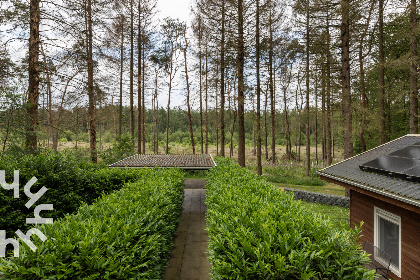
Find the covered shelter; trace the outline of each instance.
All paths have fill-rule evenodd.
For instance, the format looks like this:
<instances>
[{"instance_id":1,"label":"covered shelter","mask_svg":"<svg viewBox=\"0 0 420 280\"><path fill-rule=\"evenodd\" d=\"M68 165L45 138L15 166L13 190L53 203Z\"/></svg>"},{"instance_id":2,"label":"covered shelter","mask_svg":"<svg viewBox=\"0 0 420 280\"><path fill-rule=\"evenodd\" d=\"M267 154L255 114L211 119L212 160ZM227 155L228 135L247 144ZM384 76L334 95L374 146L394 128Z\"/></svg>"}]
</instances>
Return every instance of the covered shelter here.
<instances>
[{"instance_id":1,"label":"covered shelter","mask_svg":"<svg viewBox=\"0 0 420 280\"><path fill-rule=\"evenodd\" d=\"M213 158L210 154L189 154L175 155L165 154L157 155L153 154L145 155L141 154L137 154L121 160L109 166L111 168L150 168L155 167L168 168L172 168L176 167L181 169L190 170L206 170L211 168L216 165Z\"/></svg>"},{"instance_id":2,"label":"covered shelter","mask_svg":"<svg viewBox=\"0 0 420 280\"><path fill-rule=\"evenodd\" d=\"M420 135L407 135L343 161L319 171L321 179L349 188L350 192L350 223L352 227L357 226L363 221L362 232L360 240L364 244L364 248L369 252L375 266L379 268L378 272L391 279L419 279L420 271ZM367 250L370 246L372 250Z\"/></svg>"}]
</instances>

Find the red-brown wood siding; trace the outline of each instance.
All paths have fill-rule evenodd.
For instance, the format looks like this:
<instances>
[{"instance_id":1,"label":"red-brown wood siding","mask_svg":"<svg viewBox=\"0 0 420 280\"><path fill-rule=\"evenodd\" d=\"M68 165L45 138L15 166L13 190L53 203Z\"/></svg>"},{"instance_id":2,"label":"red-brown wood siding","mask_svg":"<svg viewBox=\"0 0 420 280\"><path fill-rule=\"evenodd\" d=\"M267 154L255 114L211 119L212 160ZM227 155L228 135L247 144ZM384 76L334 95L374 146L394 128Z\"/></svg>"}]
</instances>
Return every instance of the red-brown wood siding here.
<instances>
[{"instance_id":1,"label":"red-brown wood siding","mask_svg":"<svg viewBox=\"0 0 420 280\"><path fill-rule=\"evenodd\" d=\"M350 222L353 228L355 225L359 226L361 221L363 221L361 242L368 241L374 244L374 208L375 206L392 213L401 217L401 279L392 273L389 274L392 279L416 280L420 278L420 215L412 212L408 210L376 198L359 192L354 189L350 190Z\"/></svg>"}]
</instances>

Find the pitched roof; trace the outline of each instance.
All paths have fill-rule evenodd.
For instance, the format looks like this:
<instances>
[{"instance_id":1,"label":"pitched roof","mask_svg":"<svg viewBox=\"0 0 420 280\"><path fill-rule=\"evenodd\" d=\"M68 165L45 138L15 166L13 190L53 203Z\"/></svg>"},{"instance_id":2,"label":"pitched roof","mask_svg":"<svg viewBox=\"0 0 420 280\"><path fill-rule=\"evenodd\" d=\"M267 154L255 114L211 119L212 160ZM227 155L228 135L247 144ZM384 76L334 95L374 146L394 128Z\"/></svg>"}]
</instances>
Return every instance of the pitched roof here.
<instances>
[{"instance_id":1,"label":"pitched roof","mask_svg":"<svg viewBox=\"0 0 420 280\"><path fill-rule=\"evenodd\" d=\"M407 135L397 139L358 155L328 167L317 172L322 176L351 185L390 197L420 207L420 183L405 180L397 178L370 172L362 171L359 166L377 158L381 156L386 155L416 143L420 141L420 135Z\"/></svg>"},{"instance_id":2,"label":"pitched roof","mask_svg":"<svg viewBox=\"0 0 420 280\"><path fill-rule=\"evenodd\" d=\"M158 167L177 167L183 169L209 169L216 165L211 155L207 154L183 155L170 155L166 154L158 155L143 155L137 154L119 161L115 163L110 165L109 167L122 167L135 168Z\"/></svg>"}]
</instances>

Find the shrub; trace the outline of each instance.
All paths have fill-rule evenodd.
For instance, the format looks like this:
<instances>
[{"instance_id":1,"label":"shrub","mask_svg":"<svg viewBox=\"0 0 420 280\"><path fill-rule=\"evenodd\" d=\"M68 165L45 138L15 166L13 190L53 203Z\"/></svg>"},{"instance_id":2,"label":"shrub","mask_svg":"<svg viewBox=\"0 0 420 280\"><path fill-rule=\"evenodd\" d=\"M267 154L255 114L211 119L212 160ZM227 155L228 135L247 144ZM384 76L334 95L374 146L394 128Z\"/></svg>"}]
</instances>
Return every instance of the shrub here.
<instances>
[{"instance_id":1,"label":"shrub","mask_svg":"<svg viewBox=\"0 0 420 280\"><path fill-rule=\"evenodd\" d=\"M130 135L128 134L123 134L121 137L119 142L114 143L113 147L108 149L101 153L101 155L100 155L102 159L105 164L111 164L130 156L134 154L134 147L133 142Z\"/></svg>"},{"instance_id":2,"label":"shrub","mask_svg":"<svg viewBox=\"0 0 420 280\"><path fill-rule=\"evenodd\" d=\"M37 226L49 238L43 243L36 238L34 242L38 249L34 253L25 245L21 245L19 258L0 259L0 270L6 279L125 279L160 279L172 246L173 235L176 230L182 208L183 194L183 173L177 169L144 169L140 171L141 177L137 182L128 184L120 190L97 200L91 206L85 205L80 208L77 214L68 216L52 224Z\"/></svg>"},{"instance_id":3,"label":"shrub","mask_svg":"<svg viewBox=\"0 0 420 280\"><path fill-rule=\"evenodd\" d=\"M321 180L317 174L316 171L322 168L322 166L312 166L310 172L310 176L306 176L306 168L303 162L300 163L296 161L279 161L275 166L270 163L264 163L263 168L264 173L266 174L265 177L271 182L286 184L300 185L313 186L325 186L325 181Z\"/></svg>"},{"instance_id":4,"label":"shrub","mask_svg":"<svg viewBox=\"0 0 420 280\"><path fill-rule=\"evenodd\" d=\"M357 243L358 229L348 231L336 229L330 221L305 209L300 202L294 200L292 195L281 191L268 183L264 179L253 174L248 170L241 168L227 159L217 158L217 166L211 170L208 177L206 198L207 210L207 226L210 238L209 245L209 255L212 266L213 279L373 279L375 271L370 271L363 266L368 260L367 254L362 251Z\"/></svg>"},{"instance_id":5,"label":"shrub","mask_svg":"<svg viewBox=\"0 0 420 280\"><path fill-rule=\"evenodd\" d=\"M0 216L3 217L0 221L0 229L5 230L10 234L19 229L24 230L28 227L25 222L27 217L33 216L33 209L28 209L24 206L27 201L26 197L23 192L24 185L34 176L38 179L31 189L31 193L35 193L44 186L49 190L39 199L38 204L54 204L54 210L42 213L47 217L57 218L69 214L74 213L79 207L83 203L91 204L94 200L103 194L119 189L127 182L136 180L140 176L137 170L131 169L115 170L106 168L102 165L96 165L85 161L81 161L70 152L55 152L47 150L35 155L24 155L19 158L14 156L5 156L0 163L0 170L6 170L6 182L11 183L13 179L14 170L19 170L20 192L20 199L13 198L13 190L5 190L0 187Z\"/></svg>"}]
</instances>

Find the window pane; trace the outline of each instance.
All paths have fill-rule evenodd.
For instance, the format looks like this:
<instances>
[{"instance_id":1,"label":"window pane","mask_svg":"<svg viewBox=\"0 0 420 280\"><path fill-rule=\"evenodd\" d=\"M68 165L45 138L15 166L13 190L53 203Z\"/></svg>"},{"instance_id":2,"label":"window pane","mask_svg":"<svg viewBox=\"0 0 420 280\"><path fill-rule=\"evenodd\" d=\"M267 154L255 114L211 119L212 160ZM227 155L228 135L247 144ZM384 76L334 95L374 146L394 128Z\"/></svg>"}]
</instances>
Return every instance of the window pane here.
<instances>
[{"instance_id":1,"label":"window pane","mask_svg":"<svg viewBox=\"0 0 420 280\"><path fill-rule=\"evenodd\" d=\"M399 226L380 217L379 218L379 227L380 225L379 235L380 249L384 251L391 256L391 263L398 267L399 267Z\"/></svg>"}]
</instances>

